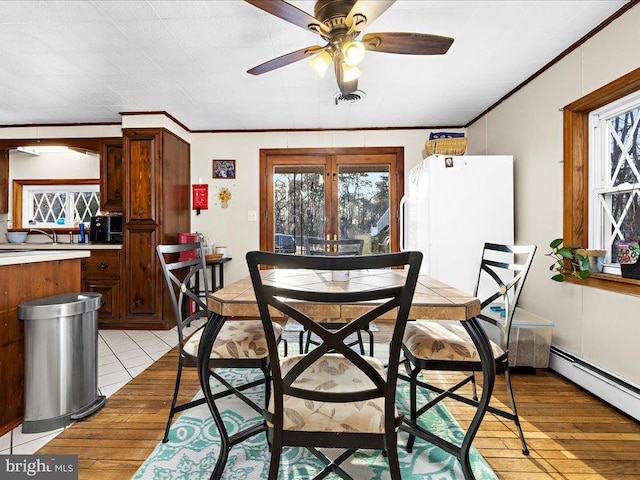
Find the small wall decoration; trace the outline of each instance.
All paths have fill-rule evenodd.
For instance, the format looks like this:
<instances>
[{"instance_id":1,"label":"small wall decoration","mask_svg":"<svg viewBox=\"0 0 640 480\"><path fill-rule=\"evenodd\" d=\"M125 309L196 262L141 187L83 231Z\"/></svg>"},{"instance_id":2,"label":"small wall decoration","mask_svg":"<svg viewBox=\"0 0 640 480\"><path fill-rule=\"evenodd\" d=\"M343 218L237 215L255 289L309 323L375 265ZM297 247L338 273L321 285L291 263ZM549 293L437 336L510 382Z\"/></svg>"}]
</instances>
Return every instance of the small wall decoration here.
<instances>
[{"instance_id":1,"label":"small wall decoration","mask_svg":"<svg viewBox=\"0 0 640 480\"><path fill-rule=\"evenodd\" d=\"M234 179L236 175L236 170L235 166L236 162L235 160L213 160L213 178L227 178Z\"/></svg>"},{"instance_id":2,"label":"small wall decoration","mask_svg":"<svg viewBox=\"0 0 640 480\"><path fill-rule=\"evenodd\" d=\"M224 187L219 190L218 197L221 203L221 207L223 208L227 208L228 206L228 202L232 197L231 193L229 189L225 187Z\"/></svg>"}]
</instances>

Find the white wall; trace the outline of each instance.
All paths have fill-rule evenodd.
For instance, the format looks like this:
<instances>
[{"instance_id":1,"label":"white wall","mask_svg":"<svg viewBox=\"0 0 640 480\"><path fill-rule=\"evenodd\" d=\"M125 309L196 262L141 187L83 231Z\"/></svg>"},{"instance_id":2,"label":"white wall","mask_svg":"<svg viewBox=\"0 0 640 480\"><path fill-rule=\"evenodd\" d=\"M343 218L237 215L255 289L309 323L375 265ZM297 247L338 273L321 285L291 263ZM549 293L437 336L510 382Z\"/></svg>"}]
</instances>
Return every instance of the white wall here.
<instances>
[{"instance_id":1,"label":"white wall","mask_svg":"<svg viewBox=\"0 0 640 480\"><path fill-rule=\"evenodd\" d=\"M556 323L552 342L640 386L640 370L637 366L637 350L640 343L640 324L636 318L640 307L640 297L613 293L573 284L559 284L550 280L548 246L551 240L562 236L563 178L563 139L562 108L573 101L631 71L640 67L640 51L636 40L629 37L640 22L640 6L636 6L529 84L469 127L468 132L469 141L468 154L513 154L515 159L516 239L517 243L536 243L539 249L521 299L522 307Z\"/></svg>"},{"instance_id":2,"label":"white wall","mask_svg":"<svg viewBox=\"0 0 640 480\"><path fill-rule=\"evenodd\" d=\"M227 245L227 255L234 259L225 266L225 284L229 283L248 275L244 254L259 247L259 222L247 221L247 211L260 211L259 196L259 150L270 148L299 148L397 146L404 147L405 173L423 159L425 143L431 130L410 130L361 131L281 132L247 133L197 133L191 135L191 183L198 183L200 178L209 185L209 210L203 210L199 216L192 212L192 232L202 232L217 245ZM225 180L212 178L212 159L236 159L236 178ZM226 209L221 208L217 194L221 187L230 188L232 199Z\"/></svg>"}]
</instances>

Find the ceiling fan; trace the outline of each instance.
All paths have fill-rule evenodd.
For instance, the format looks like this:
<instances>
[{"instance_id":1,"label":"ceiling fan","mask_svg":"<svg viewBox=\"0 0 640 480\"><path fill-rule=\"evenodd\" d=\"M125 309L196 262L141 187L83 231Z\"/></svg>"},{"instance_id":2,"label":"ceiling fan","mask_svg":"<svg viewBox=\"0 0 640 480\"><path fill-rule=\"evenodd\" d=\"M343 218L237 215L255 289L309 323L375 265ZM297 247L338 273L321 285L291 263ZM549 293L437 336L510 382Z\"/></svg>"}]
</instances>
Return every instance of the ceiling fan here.
<instances>
[{"instance_id":1,"label":"ceiling fan","mask_svg":"<svg viewBox=\"0 0 640 480\"><path fill-rule=\"evenodd\" d=\"M390 32L365 34L360 40L356 40L360 33L391 6L396 0L316 0L313 16L283 0L244 0L269 13L293 24L319 34L327 42L325 46L314 45L274 58L247 71L251 74L259 75L312 56L310 63L312 70L322 78L332 61L340 93L347 97L357 91L358 78L361 72L357 65L362 61L366 50L376 52L417 55L438 55L445 54L453 42L453 38L429 34Z\"/></svg>"}]
</instances>

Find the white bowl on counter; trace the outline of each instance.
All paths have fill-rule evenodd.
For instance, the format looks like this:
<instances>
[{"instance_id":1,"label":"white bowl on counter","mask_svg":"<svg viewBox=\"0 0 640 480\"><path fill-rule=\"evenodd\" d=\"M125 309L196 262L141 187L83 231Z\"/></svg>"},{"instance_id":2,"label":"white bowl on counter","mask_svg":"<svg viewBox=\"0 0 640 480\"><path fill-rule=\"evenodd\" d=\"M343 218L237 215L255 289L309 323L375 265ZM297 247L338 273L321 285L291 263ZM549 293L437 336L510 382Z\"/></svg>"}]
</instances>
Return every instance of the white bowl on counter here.
<instances>
[{"instance_id":1,"label":"white bowl on counter","mask_svg":"<svg viewBox=\"0 0 640 480\"><path fill-rule=\"evenodd\" d=\"M9 243L18 244L25 243L27 238L28 232L6 232L5 234L6 238Z\"/></svg>"}]
</instances>

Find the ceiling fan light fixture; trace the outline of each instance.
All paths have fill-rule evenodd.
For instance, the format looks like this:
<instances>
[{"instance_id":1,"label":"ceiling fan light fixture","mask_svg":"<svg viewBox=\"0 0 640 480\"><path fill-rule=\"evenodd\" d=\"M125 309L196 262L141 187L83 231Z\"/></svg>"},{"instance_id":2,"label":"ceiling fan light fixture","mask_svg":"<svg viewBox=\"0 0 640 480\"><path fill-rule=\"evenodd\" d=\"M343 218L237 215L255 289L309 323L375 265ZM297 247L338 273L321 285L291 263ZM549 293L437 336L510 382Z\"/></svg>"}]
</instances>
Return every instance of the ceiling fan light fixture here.
<instances>
[{"instance_id":1,"label":"ceiling fan light fixture","mask_svg":"<svg viewBox=\"0 0 640 480\"><path fill-rule=\"evenodd\" d=\"M350 82L357 79L361 76L362 72L357 66L350 66L346 64L343 64L342 78L344 82Z\"/></svg>"},{"instance_id":2,"label":"ceiling fan light fixture","mask_svg":"<svg viewBox=\"0 0 640 480\"><path fill-rule=\"evenodd\" d=\"M360 64L364 58L365 54L365 47L361 42L357 41L347 41L342 47L342 54L345 64L354 67Z\"/></svg>"},{"instance_id":3,"label":"ceiling fan light fixture","mask_svg":"<svg viewBox=\"0 0 640 480\"><path fill-rule=\"evenodd\" d=\"M319 54L311 59L309 63L313 72L320 77L323 78L328 68L331 63L333 58L330 52L325 50Z\"/></svg>"}]
</instances>

